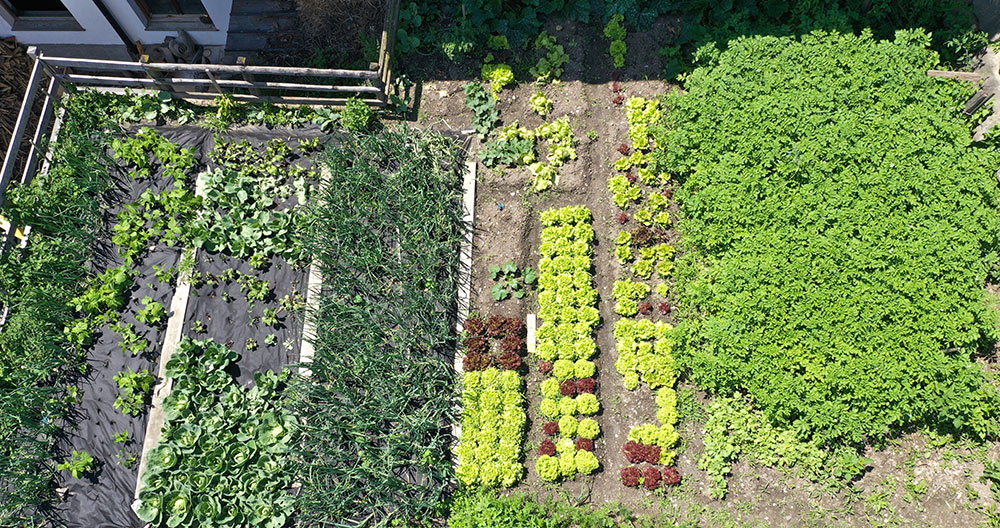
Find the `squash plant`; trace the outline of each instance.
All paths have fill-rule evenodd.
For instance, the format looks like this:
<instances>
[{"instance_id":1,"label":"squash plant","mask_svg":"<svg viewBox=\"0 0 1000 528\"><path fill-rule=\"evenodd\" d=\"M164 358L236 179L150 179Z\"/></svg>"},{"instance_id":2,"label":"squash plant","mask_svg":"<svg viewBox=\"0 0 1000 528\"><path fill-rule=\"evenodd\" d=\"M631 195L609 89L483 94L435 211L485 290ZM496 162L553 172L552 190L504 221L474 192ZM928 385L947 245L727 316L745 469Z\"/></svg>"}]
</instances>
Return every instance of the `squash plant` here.
<instances>
[{"instance_id":1,"label":"squash plant","mask_svg":"<svg viewBox=\"0 0 1000 528\"><path fill-rule=\"evenodd\" d=\"M139 495L138 517L154 526L180 527L255 527L278 528L286 525L292 509L293 498L287 491L293 481L286 465L286 453L296 434L294 419L283 411L279 402L289 376L288 370L278 375L271 371L255 374L255 386L248 389L239 385L225 370L239 355L219 343L184 338L166 366L167 376L174 380L174 389L164 402L166 421L160 443L148 455L149 466L141 478L144 486Z\"/></svg>"}]
</instances>

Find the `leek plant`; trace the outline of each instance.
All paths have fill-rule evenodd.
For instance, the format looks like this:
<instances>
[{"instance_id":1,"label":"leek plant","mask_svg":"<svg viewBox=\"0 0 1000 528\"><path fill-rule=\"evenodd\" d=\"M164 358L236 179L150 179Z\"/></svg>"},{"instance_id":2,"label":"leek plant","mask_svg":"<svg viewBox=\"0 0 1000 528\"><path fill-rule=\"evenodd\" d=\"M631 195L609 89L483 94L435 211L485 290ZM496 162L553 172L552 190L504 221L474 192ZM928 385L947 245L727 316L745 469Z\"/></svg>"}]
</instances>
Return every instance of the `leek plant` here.
<instances>
[{"instance_id":1,"label":"leek plant","mask_svg":"<svg viewBox=\"0 0 1000 528\"><path fill-rule=\"evenodd\" d=\"M405 519L432 514L455 478L450 458L450 425L456 421L457 396L451 364L459 246L463 232L459 171L461 159L455 144L438 135L406 129L348 138L328 151L329 172L310 208L306 247L321 269L324 283L319 309L310 315L317 328L314 360L307 366L312 374L293 383L291 407L302 423L302 437L294 455L302 491L298 498L297 517L302 525L383 526L395 518Z\"/></svg>"}]
</instances>

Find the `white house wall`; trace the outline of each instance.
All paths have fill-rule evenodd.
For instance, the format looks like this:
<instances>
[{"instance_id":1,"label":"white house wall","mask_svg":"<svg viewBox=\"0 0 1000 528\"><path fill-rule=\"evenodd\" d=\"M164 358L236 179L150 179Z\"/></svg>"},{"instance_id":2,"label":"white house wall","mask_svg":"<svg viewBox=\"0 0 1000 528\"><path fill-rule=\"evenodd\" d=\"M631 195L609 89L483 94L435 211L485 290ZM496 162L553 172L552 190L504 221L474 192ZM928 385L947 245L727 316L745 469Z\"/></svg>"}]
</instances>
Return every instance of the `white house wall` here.
<instances>
[{"instance_id":1,"label":"white house wall","mask_svg":"<svg viewBox=\"0 0 1000 528\"><path fill-rule=\"evenodd\" d=\"M12 31L11 26L6 20L0 18L0 36L15 36L19 43L28 45L39 44L122 45L122 41L92 0L63 0L64 4L83 29L82 31ZM127 0L104 0L105 5L132 41L138 40L144 44L162 43L166 36L176 36L176 31L147 31L141 18ZM187 30L196 43L205 46L225 46L233 0L201 0L205 7L215 26L215 30L205 31Z\"/></svg>"}]
</instances>

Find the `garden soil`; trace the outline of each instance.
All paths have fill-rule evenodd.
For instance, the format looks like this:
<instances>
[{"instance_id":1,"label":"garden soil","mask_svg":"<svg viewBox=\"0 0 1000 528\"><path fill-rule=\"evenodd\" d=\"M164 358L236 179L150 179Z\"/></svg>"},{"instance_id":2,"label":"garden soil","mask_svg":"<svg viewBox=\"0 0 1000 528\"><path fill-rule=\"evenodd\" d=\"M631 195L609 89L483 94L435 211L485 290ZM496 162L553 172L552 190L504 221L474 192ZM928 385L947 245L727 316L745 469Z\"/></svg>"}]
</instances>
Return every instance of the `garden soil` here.
<instances>
[{"instance_id":1,"label":"garden soil","mask_svg":"<svg viewBox=\"0 0 1000 528\"><path fill-rule=\"evenodd\" d=\"M165 327L152 329L134 318L143 305L139 302L147 296L169 308L175 285L160 282L155 275L153 264L166 269L177 267L182 250L160 244L150 250L141 263L122 318L123 322L134 324L138 333L151 341L151 350L135 358L120 348L121 336L106 325L100 330L97 341L87 352L88 371L78 384L81 401L58 446L61 452L86 451L94 456L97 468L93 475L80 479L67 476L59 492L63 500L55 506L54 516L69 528L138 528L144 525L131 510L137 478L138 463L126 468L117 457L141 453L146 427L146 414L136 417L127 416L113 406L119 392L114 377L119 371L147 369L155 375ZM298 360L303 320L301 315L282 314L283 322L275 329L267 329L258 321L264 307L277 307L277 299L296 290L304 303L306 289L306 269L295 269L277 257L261 272L256 272L244 262L217 254L209 255L199 252L197 271L215 275L230 267L269 282L275 294L267 301L251 308L236 282L192 290L182 334L197 339L211 338L229 345L241 355L230 371L242 385L252 383L254 373L270 369L277 371ZM147 182L132 182L123 168L115 167L109 176L116 181L116 189L109 194L110 206L105 216L106 231L95 249L94 270L100 272L123 264L116 248L110 241L112 224L123 204L135 201L146 188L163 191L170 184L157 173ZM249 140L254 146L275 138L286 139L294 147L298 139L321 135L317 127L305 127L294 130L245 127L221 135L228 140ZM204 170L215 136L210 130L194 127L154 127L160 134L183 147L195 147ZM128 430L130 441L124 445L113 442L114 435ZM204 334L193 333L193 322L199 319L207 326ZM244 343L252 337L261 345L254 350L247 350ZM277 339L275 346L264 344L265 336L275 334ZM228 303L222 299L221 291L227 291L234 299ZM252 317L259 318L256 325L249 324Z\"/></svg>"}]
</instances>

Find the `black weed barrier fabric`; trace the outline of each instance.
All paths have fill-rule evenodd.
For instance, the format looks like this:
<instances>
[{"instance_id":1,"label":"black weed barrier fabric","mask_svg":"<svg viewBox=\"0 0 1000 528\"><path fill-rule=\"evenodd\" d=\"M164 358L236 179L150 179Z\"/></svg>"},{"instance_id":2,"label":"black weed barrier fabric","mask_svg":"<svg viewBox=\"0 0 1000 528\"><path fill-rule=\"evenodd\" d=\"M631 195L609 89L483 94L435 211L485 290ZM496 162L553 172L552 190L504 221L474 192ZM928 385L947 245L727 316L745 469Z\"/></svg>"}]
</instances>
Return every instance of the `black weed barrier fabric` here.
<instances>
[{"instance_id":1,"label":"black weed barrier fabric","mask_svg":"<svg viewBox=\"0 0 1000 528\"><path fill-rule=\"evenodd\" d=\"M77 384L79 402L64 429L65 435L57 445L59 452L85 451L94 457L97 470L81 479L67 477L61 486L65 488L63 501L55 506L57 516L69 527L105 528L143 526L130 509L137 478L137 460L128 467L120 461L140 452L145 433L147 412L133 418L113 406L120 392L113 376L130 369L137 372L146 369L155 376L165 328L152 328L135 318L146 296L168 308L174 292L174 285L158 281L153 265L166 269L176 266L180 251L161 244L152 249L135 268L137 272L126 307L121 313L121 323L133 324L137 333L150 341L150 347L137 357L122 349L120 334L111 330L109 323L102 326L97 340L87 351L87 373ZM134 202L145 189L163 191L170 182L157 176L148 181L134 182L120 171L113 170L109 176L114 182L113 203L118 204L107 211L106 224L111 225L124 204ZM108 232L98 240L93 265L94 271L98 273L124 264ZM123 444L114 442L115 435L127 430L129 441Z\"/></svg>"},{"instance_id":2,"label":"black weed barrier fabric","mask_svg":"<svg viewBox=\"0 0 1000 528\"><path fill-rule=\"evenodd\" d=\"M55 524L76 528L138 528L144 526L131 509L136 488L138 461L129 468L118 462L118 457L141 453L148 413L135 417L128 416L113 406L119 390L113 378L119 371L147 369L156 376L164 329L151 328L135 319L143 298L149 296L169 310L175 287L157 280L153 264L169 270L179 264L181 249L167 247L161 243L149 251L135 267L138 272L129 295L129 304L122 314L121 322L134 324L137 332L150 341L150 350L136 357L121 348L121 336L104 325L95 343L87 352L88 373L78 385L80 402L58 445L59 452L85 451L94 456L98 470L88 477L76 480L64 472L62 502L54 504ZM265 326L261 321L264 308L276 306L281 298L297 292L303 302L307 291L305 269L294 268L281 258L272 257L262 271L253 270L247 263L218 253L210 254L200 250L196 268L201 274L217 276L230 268L270 283L273 294L264 302L258 302L251 308L236 282L192 288L182 334L197 339L211 338L228 345L241 355L232 372L243 385L252 383L254 373L270 369L277 371L298 360L303 316L283 313L282 321L276 326ZM127 175L127 170L114 167L109 177L115 180L118 194L113 201L119 205L106 213L107 225L113 225L114 217L124 204L133 202L148 186L159 192L169 186L169 180L156 173L149 182L134 182ZM207 157L216 139L212 131L196 127L152 127L164 137L184 148L196 147L201 169L212 166ZM319 136L321 131L313 127L291 130L244 127L221 135L227 141L247 140L256 146L276 137L295 145L296 140ZM110 232L99 240L93 268L100 272L123 264L116 248L111 242ZM115 443L114 436L128 430L130 441L126 444ZM204 332L195 332L195 321L203 322ZM254 339L259 346L248 350L246 341ZM275 335L273 345L265 342L268 335ZM223 299L222 291L228 292L230 300ZM300 158L297 163L304 166L309 162ZM296 205L293 199L283 207Z\"/></svg>"}]
</instances>

